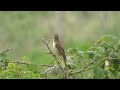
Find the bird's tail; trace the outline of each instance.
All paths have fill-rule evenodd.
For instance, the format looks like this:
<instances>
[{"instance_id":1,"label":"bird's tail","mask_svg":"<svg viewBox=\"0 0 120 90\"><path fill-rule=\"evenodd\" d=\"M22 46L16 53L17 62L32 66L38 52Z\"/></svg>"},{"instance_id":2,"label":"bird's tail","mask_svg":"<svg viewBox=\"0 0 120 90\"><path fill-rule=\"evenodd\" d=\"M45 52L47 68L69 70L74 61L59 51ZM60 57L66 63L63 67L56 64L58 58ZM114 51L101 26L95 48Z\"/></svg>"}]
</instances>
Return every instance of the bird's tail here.
<instances>
[{"instance_id":1,"label":"bird's tail","mask_svg":"<svg viewBox=\"0 0 120 90\"><path fill-rule=\"evenodd\" d=\"M66 56L63 56L63 59L66 67L67 67L66 60L67 62Z\"/></svg>"}]
</instances>

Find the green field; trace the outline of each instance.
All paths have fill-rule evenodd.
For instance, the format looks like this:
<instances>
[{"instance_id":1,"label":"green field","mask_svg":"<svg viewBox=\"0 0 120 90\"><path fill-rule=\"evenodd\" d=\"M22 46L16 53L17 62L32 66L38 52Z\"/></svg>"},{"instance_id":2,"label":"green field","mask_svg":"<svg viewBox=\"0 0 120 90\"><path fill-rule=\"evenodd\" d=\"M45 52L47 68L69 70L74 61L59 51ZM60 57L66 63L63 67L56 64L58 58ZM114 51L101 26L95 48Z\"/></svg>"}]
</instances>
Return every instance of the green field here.
<instances>
[{"instance_id":1,"label":"green field","mask_svg":"<svg viewBox=\"0 0 120 90\"><path fill-rule=\"evenodd\" d=\"M9 52L6 53L14 60L20 60L23 56L27 56L30 58L31 62L36 63L44 64L49 62L52 58L50 55L44 53L48 52L48 51L45 46L41 39L41 38L50 39L51 41L49 45L52 49L52 41L55 29L56 22L55 17L55 12L53 11L1 11L0 14L0 43L1 41L0 47L0 51L2 51L6 49L7 48L11 48ZM61 23L62 29L62 40L64 44L66 50L69 48L77 48L81 50L86 50L100 37L104 35L111 35L116 36L120 39L120 24L119 26L120 20L120 12L115 12L91 11L87 12L83 11L78 11L80 12L74 11L67 11L63 12L60 13L62 13L61 17L62 17Z\"/></svg>"}]
</instances>

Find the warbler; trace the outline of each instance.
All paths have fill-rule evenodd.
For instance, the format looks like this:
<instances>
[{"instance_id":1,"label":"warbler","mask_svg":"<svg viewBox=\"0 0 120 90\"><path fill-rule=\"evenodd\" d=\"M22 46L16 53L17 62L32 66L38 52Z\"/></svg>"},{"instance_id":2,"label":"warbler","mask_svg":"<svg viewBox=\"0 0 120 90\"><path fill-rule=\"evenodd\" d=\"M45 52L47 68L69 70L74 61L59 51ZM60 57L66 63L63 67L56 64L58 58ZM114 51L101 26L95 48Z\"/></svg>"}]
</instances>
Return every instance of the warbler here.
<instances>
[{"instance_id":1,"label":"warbler","mask_svg":"<svg viewBox=\"0 0 120 90\"><path fill-rule=\"evenodd\" d=\"M55 50L56 54L57 54L63 58L65 65L66 66L67 66L66 61L68 60L66 58L65 51L61 42L59 38L59 35L57 34L55 34L53 40L53 49Z\"/></svg>"}]
</instances>

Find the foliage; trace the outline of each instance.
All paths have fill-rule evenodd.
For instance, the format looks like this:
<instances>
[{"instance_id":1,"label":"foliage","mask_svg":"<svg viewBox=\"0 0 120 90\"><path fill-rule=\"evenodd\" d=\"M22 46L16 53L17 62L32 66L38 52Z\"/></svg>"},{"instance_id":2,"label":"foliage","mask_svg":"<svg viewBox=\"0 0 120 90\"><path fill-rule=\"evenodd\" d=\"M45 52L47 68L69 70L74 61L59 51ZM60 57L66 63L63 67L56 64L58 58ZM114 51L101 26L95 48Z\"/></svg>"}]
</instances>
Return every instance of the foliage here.
<instances>
[{"instance_id":1,"label":"foliage","mask_svg":"<svg viewBox=\"0 0 120 90\"><path fill-rule=\"evenodd\" d=\"M84 51L82 51L76 48L68 48L70 49L66 50L67 60L67 67L65 67L63 60L58 60L56 64L56 62L54 59L50 61L49 65L36 65L31 63L28 57L24 56L21 60L23 61L19 62L16 62L8 58L4 53L0 54L0 78L3 79L11 79L9 78L16 79L67 79L65 78L70 79L115 79L120 78L119 76L120 72L120 39L116 37L110 36L104 36L100 38L99 37L98 41L93 44L88 50Z\"/></svg>"}]
</instances>

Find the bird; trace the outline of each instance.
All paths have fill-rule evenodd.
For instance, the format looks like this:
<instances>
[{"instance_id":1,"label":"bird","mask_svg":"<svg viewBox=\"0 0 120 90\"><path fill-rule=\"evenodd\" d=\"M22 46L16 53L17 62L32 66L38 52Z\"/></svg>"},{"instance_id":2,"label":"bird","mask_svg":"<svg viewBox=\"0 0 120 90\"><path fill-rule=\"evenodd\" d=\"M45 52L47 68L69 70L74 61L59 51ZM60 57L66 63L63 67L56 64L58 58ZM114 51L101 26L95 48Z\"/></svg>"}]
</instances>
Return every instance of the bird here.
<instances>
[{"instance_id":1,"label":"bird","mask_svg":"<svg viewBox=\"0 0 120 90\"><path fill-rule=\"evenodd\" d=\"M64 48L63 49L63 44L61 42L59 38L59 35L55 33L54 35L53 42L53 48L55 51L55 53L63 58L66 68L67 66L66 61L67 61Z\"/></svg>"}]
</instances>

